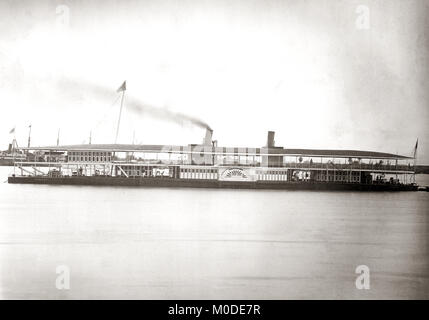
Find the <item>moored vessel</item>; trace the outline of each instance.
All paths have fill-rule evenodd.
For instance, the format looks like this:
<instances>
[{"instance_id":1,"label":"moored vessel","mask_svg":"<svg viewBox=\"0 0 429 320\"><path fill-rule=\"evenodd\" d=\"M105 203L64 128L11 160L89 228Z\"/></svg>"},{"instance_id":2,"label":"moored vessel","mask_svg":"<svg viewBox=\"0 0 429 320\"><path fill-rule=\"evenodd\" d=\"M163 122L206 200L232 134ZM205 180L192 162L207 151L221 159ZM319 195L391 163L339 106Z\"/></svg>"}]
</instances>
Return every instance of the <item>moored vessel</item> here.
<instances>
[{"instance_id":1,"label":"moored vessel","mask_svg":"<svg viewBox=\"0 0 429 320\"><path fill-rule=\"evenodd\" d=\"M415 182L414 158L405 156L373 151L342 150L288 149L274 145L274 132L268 132L267 145L261 148L219 147L216 141L212 141L213 130L207 129L206 135L202 144L192 144L185 146L158 145L110 144L93 144L23 148L25 152L31 151L45 161L16 161L13 174L7 179L10 183L135 186L227 188L270 189L341 190L393 191L416 191L418 187Z\"/></svg>"}]
</instances>

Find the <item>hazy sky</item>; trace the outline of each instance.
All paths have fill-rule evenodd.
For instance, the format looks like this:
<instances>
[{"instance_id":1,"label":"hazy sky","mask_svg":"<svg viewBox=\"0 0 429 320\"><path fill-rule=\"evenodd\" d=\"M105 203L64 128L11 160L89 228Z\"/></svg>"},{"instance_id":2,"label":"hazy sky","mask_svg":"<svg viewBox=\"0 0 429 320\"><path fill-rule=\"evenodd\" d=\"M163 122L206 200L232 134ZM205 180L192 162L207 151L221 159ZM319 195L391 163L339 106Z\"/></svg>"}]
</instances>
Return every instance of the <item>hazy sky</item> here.
<instances>
[{"instance_id":1,"label":"hazy sky","mask_svg":"<svg viewBox=\"0 0 429 320\"><path fill-rule=\"evenodd\" d=\"M276 144L292 148L337 148L375 150L410 155L419 136L419 163L429 163L429 105L429 1L418 0L358 1L309 0L301 1L218 1L10 1L0 0L0 145L3 150L12 138L8 131L15 126L19 145L26 145L28 125L32 124L32 145L51 145L56 143L57 131L61 127L60 144L86 143L91 129L93 133L93 143L113 143L119 109L116 90L125 79L128 86L118 142L131 143L135 131L135 141L148 144L185 144L202 142L204 129L183 122L179 124L163 121L146 112L138 113L131 105L143 104L189 115L208 123L220 145L257 147L265 144L267 130L276 130Z\"/></svg>"}]
</instances>

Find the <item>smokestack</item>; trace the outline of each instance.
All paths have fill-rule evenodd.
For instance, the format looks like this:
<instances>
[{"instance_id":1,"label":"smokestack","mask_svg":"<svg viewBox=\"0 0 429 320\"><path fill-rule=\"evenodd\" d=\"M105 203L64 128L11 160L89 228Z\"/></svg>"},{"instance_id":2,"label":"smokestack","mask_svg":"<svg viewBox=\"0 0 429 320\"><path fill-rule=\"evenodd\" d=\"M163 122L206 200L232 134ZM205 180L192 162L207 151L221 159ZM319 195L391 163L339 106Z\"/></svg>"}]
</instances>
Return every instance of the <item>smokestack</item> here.
<instances>
[{"instance_id":1,"label":"smokestack","mask_svg":"<svg viewBox=\"0 0 429 320\"><path fill-rule=\"evenodd\" d=\"M12 153L12 145L10 142L8 148L8 153Z\"/></svg>"},{"instance_id":2,"label":"smokestack","mask_svg":"<svg viewBox=\"0 0 429 320\"><path fill-rule=\"evenodd\" d=\"M203 141L203 145L210 146L212 146L212 140L213 130L208 128L206 130L206 134L204 139Z\"/></svg>"},{"instance_id":3,"label":"smokestack","mask_svg":"<svg viewBox=\"0 0 429 320\"><path fill-rule=\"evenodd\" d=\"M266 147L271 148L273 148L275 146L274 135L275 137L275 132L273 131L268 131L267 138L267 142Z\"/></svg>"}]
</instances>

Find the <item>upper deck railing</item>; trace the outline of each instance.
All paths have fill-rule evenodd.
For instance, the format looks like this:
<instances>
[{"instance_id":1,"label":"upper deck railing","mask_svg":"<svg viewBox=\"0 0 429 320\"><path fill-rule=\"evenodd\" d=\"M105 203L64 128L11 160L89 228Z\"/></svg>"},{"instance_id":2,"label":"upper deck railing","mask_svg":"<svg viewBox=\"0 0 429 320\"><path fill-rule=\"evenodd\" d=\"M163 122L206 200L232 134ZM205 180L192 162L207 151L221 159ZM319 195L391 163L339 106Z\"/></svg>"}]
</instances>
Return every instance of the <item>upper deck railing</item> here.
<instances>
[{"instance_id":1,"label":"upper deck railing","mask_svg":"<svg viewBox=\"0 0 429 320\"><path fill-rule=\"evenodd\" d=\"M213 166L236 166L262 168L278 168L304 170L319 170L338 171L338 170L378 172L393 173L414 173L415 167L411 165L384 163L344 163L296 162L291 162L277 163L273 165L269 165L259 162L248 162L233 160L226 160L219 162L215 161L213 164L189 162L188 160L177 160L173 159L167 160L145 159L117 159L110 162L76 161L71 162L66 160L46 162L16 161L14 165L21 166L56 166L69 165L73 166L98 165L173 165L196 166L202 166L206 167Z\"/></svg>"}]
</instances>

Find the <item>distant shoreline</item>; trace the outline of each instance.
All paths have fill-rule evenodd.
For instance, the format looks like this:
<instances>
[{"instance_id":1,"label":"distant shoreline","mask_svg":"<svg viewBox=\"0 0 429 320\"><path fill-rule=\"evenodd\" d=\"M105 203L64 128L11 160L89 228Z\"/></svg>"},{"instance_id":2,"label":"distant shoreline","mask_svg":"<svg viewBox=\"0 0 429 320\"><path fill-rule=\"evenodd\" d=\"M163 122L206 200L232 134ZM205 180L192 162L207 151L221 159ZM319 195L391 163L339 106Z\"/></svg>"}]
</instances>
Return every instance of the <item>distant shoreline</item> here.
<instances>
[{"instance_id":1,"label":"distant shoreline","mask_svg":"<svg viewBox=\"0 0 429 320\"><path fill-rule=\"evenodd\" d=\"M421 174L421 173L425 174L429 174L429 165L417 165L416 168L416 174Z\"/></svg>"}]
</instances>

